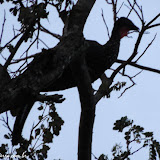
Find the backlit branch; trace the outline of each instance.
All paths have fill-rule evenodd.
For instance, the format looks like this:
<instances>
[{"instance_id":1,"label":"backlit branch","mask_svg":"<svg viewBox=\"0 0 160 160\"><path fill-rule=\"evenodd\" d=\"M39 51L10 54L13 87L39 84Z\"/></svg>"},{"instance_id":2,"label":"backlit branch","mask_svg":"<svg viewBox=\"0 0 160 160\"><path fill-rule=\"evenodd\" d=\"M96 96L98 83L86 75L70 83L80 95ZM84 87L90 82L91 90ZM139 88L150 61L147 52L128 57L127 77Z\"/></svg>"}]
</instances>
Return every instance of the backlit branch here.
<instances>
[{"instance_id":1,"label":"backlit branch","mask_svg":"<svg viewBox=\"0 0 160 160\"><path fill-rule=\"evenodd\" d=\"M142 28L137 39L132 55L129 57L127 61L117 59L119 60L115 61L122 64L118 67L117 67L109 78L106 77L105 83L109 85L107 86L106 84L105 88L106 90L105 92L101 92L100 90L102 87L103 86L104 88L104 84L102 83L99 88L95 95L95 103L96 103L104 96L108 93L110 89L110 85L111 85L115 77L118 73L122 73L119 71L124 68L125 68L126 65L130 65L137 68L148 71L160 74L160 70L137 64L135 63L145 54L148 49L152 44L154 41L156 37L156 34L154 37L148 45L143 52L136 61L136 62L132 62L135 57L136 57L138 53L138 49L143 36L146 31L146 30L150 29L154 27L160 26L160 24L159 23L155 24L152 25L152 23L160 17L160 13L156 16L149 22L145 25L144 17L143 14L142 7L139 6L135 0L134 0L134 4L132 5L129 0L127 0L129 4L131 7L130 11L128 15L129 16L133 10L136 13L142 23ZM123 93L122 94L127 90L135 85L134 81L131 79L135 77L130 77L130 76L123 73L124 76L128 76L132 82L132 85L125 89ZM112 0L112 5L114 2L114 7L112 8L114 9L117 4L117 3ZM137 10L136 11L135 6L137 6L141 14L139 14ZM136 77L139 73L135 75ZM115 14L115 12L113 9L114 14Z\"/></svg>"},{"instance_id":2,"label":"backlit branch","mask_svg":"<svg viewBox=\"0 0 160 160\"><path fill-rule=\"evenodd\" d=\"M135 62L136 64L137 62L146 52L152 44L155 39L157 34L155 34L154 38L152 40L148 45L142 54L139 56Z\"/></svg>"},{"instance_id":3,"label":"backlit branch","mask_svg":"<svg viewBox=\"0 0 160 160\"><path fill-rule=\"evenodd\" d=\"M117 12L117 15L119 13L121 9L124 4L124 1L119 8Z\"/></svg>"},{"instance_id":4,"label":"backlit branch","mask_svg":"<svg viewBox=\"0 0 160 160\"><path fill-rule=\"evenodd\" d=\"M142 10L139 11L141 12L141 15L138 13L138 11L135 9L135 6L137 4L136 1L134 0L134 4L133 5L131 4L130 0L127 0L128 4L130 5L131 9L130 11L134 10L134 11L138 17L141 21L143 25L144 19L143 18ZM137 5L137 6L139 6ZM138 8L139 8L139 7Z\"/></svg>"},{"instance_id":5,"label":"backlit branch","mask_svg":"<svg viewBox=\"0 0 160 160\"><path fill-rule=\"evenodd\" d=\"M131 6L131 10L126 4L125 6L130 9L129 14L128 12L127 19L132 12L135 6L135 1L134 4Z\"/></svg>"},{"instance_id":6,"label":"backlit branch","mask_svg":"<svg viewBox=\"0 0 160 160\"><path fill-rule=\"evenodd\" d=\"M140 72L141 74L143 70L142 70L133 76L132 77L126 74L124 74L120 72L120 74L124 76L129 78L129 80L133 83L128 87L124 89L124 90L118 98L122 97L122 96L127 90L131 88L136 84L133 79L134 78L140 74Z\"/></svg>"},{"instance_id":7,"label":"backlit branch","mask_svg":"<svg viewBox=\"0 0 160 160\"><path fill-rule=\"evenodd\" d=\"M137 54L138 50L138 48L140 44L143 34L145 30L143 28L139 34L138 39L137 37L137 42L136 42L134 50L132 54L127 61L126 61L119 66L112 74L110 78L113 80L119 71L123 68L129 63L130 63Z\"/></svg>"},{"instance_id":8,"label":"backlit branch","mask_svg":"<svg viewBox=\"0 0 160 160\"><path fill-rule=\"evenodd\" d=\"M131 62L126 65L130 65L139 69L140 69L152 72L160 74L160 70L152 68L145 66L140 65L133 62ZM127 63L127 62L123 60L117 59L117 61L115 62L120 63Z\"/></svg>"},{"instance_id":9,"label":"backlit branch","mask_svg":"<svg viewBox=\"0 0 160 160\"><path fill-rule=\"evenodd\" d=\"M156 20L160 17L160 13L158 14L156 14L158 15L154 17L151 21L147 23L146 27L148 27Z\"/></svg>"},{"instance_id":10,"label":"backlit branch","mask_svg":"<svg viewBox=\"0 0 160 160\"><path fill-rule=\"evenodd\" d=\"M109 29L106 22L104 17L103 10L102 11L102 18L106 27L108 36L110 39Z\"/></svg>"},{"instance_id":11,"label":"backlit branch","mask_svg":"<svg viewBox=\"0 0 160 160\"><path fill-rule=\"evenodd\" d=\"M5 70L10 64L17 51L21 45L24 40L25 40L26 36L27 34L28 36L28 32L29 34L31 27L32 29L32 25L31 23L29 28L28 26L28 28L25 32L21 37L15 46L12 50L10 55L6 62L5 62L4 66Z\"/></svg>"},{"instance_id":12,"label":"backlit branch","mask_svg":"<svg viewBox=\"0 0 160 160\"><path fill-rule=\"evenodd\" d=\"M41 26L40 30L51 35L56 38L60 40L61 38L62 37L58 34L53 33L51 32L41 25Z\"/></svg>"},{"instance_id":13,"label":"backlit branch","mask_svg":"<svg viewBox=\"0 0 160 160\"><path fill-rule=\"evenodd\" d=\"M4 18L2 26L2 29L0 37L0 45L1 47L3 33L4 32L4 28L6 20L6 13L4 9Z\"/></svg>"}]
</instances>

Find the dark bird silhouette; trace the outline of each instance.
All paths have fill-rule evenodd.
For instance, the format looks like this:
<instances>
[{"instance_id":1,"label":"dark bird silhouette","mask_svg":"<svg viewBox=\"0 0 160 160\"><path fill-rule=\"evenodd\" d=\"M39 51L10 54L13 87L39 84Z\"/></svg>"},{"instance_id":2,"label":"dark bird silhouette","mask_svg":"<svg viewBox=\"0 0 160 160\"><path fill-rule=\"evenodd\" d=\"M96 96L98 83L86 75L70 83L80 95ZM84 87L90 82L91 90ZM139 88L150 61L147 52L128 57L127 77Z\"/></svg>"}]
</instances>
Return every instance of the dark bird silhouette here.
<instances>
[{"instance_id":1,"label":"dark bird silhouette","mask_svg":"<svg viewBox=\"0 0 160 160\"><path fill-rule=\"evenodd\" d=\"M138 27L135 26L129 19L122 17L115 22L111 37L108 42L104 45L100 45L100 44L94 41L90 41L86 40L85 42L87 46L87 48L85 52L85 56L86 62L90 76L92 82L93 82L99 78L105 71L106 70L110 68L111 66L116 60L118 56L120 44L120 40L125 36L127 36L128 32L131 30L138 31ZM51 84L46 88L43 89L43 91L56 91L63 90L77 86L76 85L76 80L75 82L73 75L72 77L72 72L69 65L64 71L62 75L57 81L52 84ZM12 136L12 144L15 145L20 141L21 134L23 127L23 126L32 106L34 103L32 100L31 103L24 106L26 107L22 108L17 117L14 126L14 128Z\"/></svg>"},{"instance_id":2,"label":"dark bird silhouette","mask_svg":"<svg viewBox=\"0 0 160 160\"><path fill-rule=\"evenodd\" d=\"M127 36L128 32L132 30L134 31L138 31L138 27L137 27L128 19L124 17L122 17L116 21L114 25L114 27L112 31L112 34L109 40L105 45L101 45L95 41L91 41L87 40L85 42L87 46L85 53L86 62L90 76L92 82L93 82L99 78L105 71L105 70L109 69L116 60L118 56L120 44L120 40L125 36ZM77 86L76 85L76 83L72 74L72 72L70 66L68 66L64 71L61 77L55 82L44 89L43 91L56 91L63 90Z\"/></svg>"}]
</instances>

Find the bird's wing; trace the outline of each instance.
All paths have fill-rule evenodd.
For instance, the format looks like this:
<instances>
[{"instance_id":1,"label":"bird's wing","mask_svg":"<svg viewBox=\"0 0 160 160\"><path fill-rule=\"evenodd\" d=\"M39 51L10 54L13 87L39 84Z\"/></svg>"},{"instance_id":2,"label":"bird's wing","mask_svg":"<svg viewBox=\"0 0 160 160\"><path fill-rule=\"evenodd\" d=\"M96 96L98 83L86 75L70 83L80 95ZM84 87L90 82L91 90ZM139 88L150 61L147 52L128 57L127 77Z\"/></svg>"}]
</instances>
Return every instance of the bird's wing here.
<instances>
[{"instance_id":1,"label":"bird's wing","mask_svg":"<svg viewBox=\"0 0 160 160\"><path fill-rule=\"evenodd\" d=\"M104 72L106 68L106 57L107 53L106 53L103 45L101 45L98 43L94 41L87 41L88 49L87 47L86 54L86 61L88 68L92 81L94 81L100 77Z\"/></svg>"}]
</instances>

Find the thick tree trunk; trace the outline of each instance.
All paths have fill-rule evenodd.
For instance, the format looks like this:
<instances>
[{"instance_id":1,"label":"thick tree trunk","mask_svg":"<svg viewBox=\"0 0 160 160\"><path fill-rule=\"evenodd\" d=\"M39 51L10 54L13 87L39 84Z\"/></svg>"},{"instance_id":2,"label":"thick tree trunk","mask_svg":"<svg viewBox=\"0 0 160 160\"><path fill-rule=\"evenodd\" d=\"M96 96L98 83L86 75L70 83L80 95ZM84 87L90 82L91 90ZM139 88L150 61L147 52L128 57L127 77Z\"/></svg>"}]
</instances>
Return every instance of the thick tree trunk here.
<instances>
[{"instance_id":1,"label":"thick tree trunk","mask_svg":"<svg viewBox=\"0 0 160 160\"><path fill-rule=\"evenodd\" d=\"M95 113L95 106L93 94L93 88L92 90L91 82L87 67L86 66L84 58L82 54L80 58L79 56L78 58L72 66L72 70L73 74L78 86L79 95L80 95L81 108L81 112L79 128L79 132L78 149L78 160L91 160L92 141L92 134L94 121Z\"/></svg>"},{"instance_id":2,"label":"thick tree trunk","mask_svg":"<svg viewBox=\"0 0 160 160\"><path fill-rule=\"evenodd\" d=\"M64 33L60 43L56 47L52 49L42 51L42 53L36 57L30 65L28 69L21 75L16 78L11 80L11 82L4 86L0 86L1 90L0 95L0 113L13 109L20 106L23 107L23 102L27 100L26 95L30 94L34 97L36 102L36 98L40 91L51 83L53 83L63 72L63 71L74 58L79 54L80 54L79 49L83 42L83 38L82 33L84 25L92 7L95 1L96 0L89 0L87 1L83 0L79 0L70 15L68 21L65 26Z\"/></svg>"},{"instance_id":3,"label":"thick tree trunk","mask_svg":"<svg viewBox=\"0 0 160 160\"><path fill-rule=\"evenodd\" d=\"M95 1L96 0L79 0L73 10L70 15L67 23L65 23L64 34L59 44L55 48L47 50L43 50L41 54L37 55L31 64L29 64L28 69L21 75L16 78L11 80L8 84L4 86L0 86L1 90L0 95L0 113L19 107L23 107L30 97L36 101L40 91L41 91L56 80L62 74L64 69L78 56L82 54L84 45L83 30L86 20ZM91 155L92 133L95 113L95 109L92 89L89 75L84 62L83 58L74 66L77 66L73 70L74 76L78 83L78 88L80 96L81 106L82 110L81 115L79 131L78 160L91 160Z\"/></svg>"}]
</instances>

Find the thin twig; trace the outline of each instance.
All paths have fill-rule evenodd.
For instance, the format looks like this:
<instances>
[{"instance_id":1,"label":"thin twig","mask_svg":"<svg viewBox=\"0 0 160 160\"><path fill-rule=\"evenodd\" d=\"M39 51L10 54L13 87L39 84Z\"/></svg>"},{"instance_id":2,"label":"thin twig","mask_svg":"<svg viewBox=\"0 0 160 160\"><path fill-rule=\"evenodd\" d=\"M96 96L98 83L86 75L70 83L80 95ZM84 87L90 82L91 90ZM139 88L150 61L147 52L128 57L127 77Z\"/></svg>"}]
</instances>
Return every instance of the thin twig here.
<instances>
[{"instance_id":1,"label":"thin twig","mask_svg":"<svg viewBox=\"0 0 160 160\"><path fill-rule=\"evenodd\" d=\"M49 49L49 47L44 41L39 38L39 40L42 44L43 43L44 46L47 46L45 47Z\"/></svg>"},{"instance_id":2,"label":"thin twig","mask_svg":"<svg viewBox=\"0 0 160 160\"><path fill-rule=\"evenodd\" d=\"M23 61L27 59L33 58L39 54L41 53L36 53L36 54L26 57L19 59L12 60L14 61L10 63L13 64Z\"/></svg>"},{"instance_id":3,"label":"thin twig","mask_svg":"<svg viewBox=\"0 0 160 160\"><path fill-rule=\"evenodd\" d=\"M133 155L134 154L143 148L144 148L144 144L143 146L131 153L130 155Z\"/></svg>"},{"instance_id":4,"label":"thin twig","mask_svg":"<svg viewBox=\"0 0 160 160\"><path fill-rule=\"evenodd\" d=\"M24 51L22 55L21 54L20 59L25 53L29 51L29 50L36 41L37 39L36 37L34 40L29 46L26 50L27 51ZM27 56L26 55L26 57L27 57Z\"/></svg>"},{"instance_id":5,"label":"thin twig","mask_svg":"<svg viewBox=\"0 0 160 160\"><path fill-rule=\"evenodd\" d=\"M53 33L48 30L41 25L41 26L40 30L51 35L56 38L60 40L61 38L62 37L58 34Z\"/></svg>"},{"instance_id":6,"label":"thin twig","mask_svg":"<svg viewBox=\"0 0 160 160\"><path fill-rule=\"evenodd\" d=\"M142 54L139 56L135 62L136 64L138 60L145 54L148 49L152 44L155 39L157 34L155 34L154 38L152 40L148 45Z\"/></svg>"},{"instance_id":7,"label":"thin twig","mask_svg":"<svg viewBox=\"0 0 160 160\"><path fill-rule=\"evenodd\" d=\"M31 138L33 131L43 121L47 118L48 115L44 116L44 114L47 107L47 104L43 110L42 114L41 115L44 118L38 121L38 123L35 126L33 126L30 133L30 140L31 140ZM43 116L44 116L44 117Z\"/></svg>"},{"instance_id":8,"label":"thin twig","mask_svg":"<svg viewBox=\"0 0 160 160\"><path fill-rule=\"evenodd\" d=\"M121 64L126 63L127 63L128 66L129 65L130 65L137 68L144 70L149 71L160 74L160 70L152 68L145 66L140 65L133 62L129 62L128 64L127 61L122 60L118 59L115 61L118 63L123 63Z\"/></svg>"},{"instance_id":9,"label":"thin twig","mask_svg":"<svg viewBox=\"0 0 160 160\"><path fill-rule=\"evenodd\" d=\"M11 133L12 133L12 131L9 125L8 116L8 112L6 112L6 124Z\"/></svg>"},{"instance_id":10,"label":"thin twig","mask_svg":"<svg viewBox=\"0 0 160 160\"><path fill-rule=\"evenodd\" d=\"M104 17L103 10L102 11L102 17L107 30L107 33L110 40L110 38L109 29L106 22Z\"/></svg>"},{"instance_id":11,"label":"thin twig","mask_svg":"<svg viewBox=\"0 0 160 160\"><path fill-rule=\"evenodd\" d=\"M36 37L37 43L37 48L38 50L39 39L40 27L40 23L38 21L38 32Z\"/></svg>"},{"instance_id":12,"label":"thin twig","mask_svg":"<svg viewBox=\"0 0 160 160\"><path fill-rule=\"evenodd\" d=\"M92 153L91 153L96 160L98 160L98 158Z\"/></svg>"},{"instance_id":13,"label":"thin twig","mask_svg":"<svg viewBox=\"0 0 160 160\"><path fill-rule=\"evenodd\" d=\"M112 4L113 3L108 1L110 0L106 0L106 1L108 4Z\"/></svg>"},{"instance_id":14,"label":"thin twig","mask_svg":"<svg viewBox=\"0 0 160 160\"><path fill-rule=\"evenodd\" d=\"M136 74L135 75L131 77L125 74L126 75L124 75L121 73L123 76L128 77L132 83L133 84L128 87L124 89L124 90L118 98L122 97L122 96L127 90L131 88L136 84L133 80L133 78L134 78L140 74L140 72L141 74L143 70L142 70Z\"/></svg>"},{"instance_id":15,"label":"thin twig","mask_svg":"<svg viewBox=\"0 0 160 160\"><path fill-rule=\"evenodd\" d=\"M14 24L13 26L13 32L14 36L16 36L15 31Z\"/></svg>"},{"instance_id":16,"label":"thin twig","mask_svg":"<svg viewBox=\"0 0 160 160\"><path fill-rule=\"evenodd\" d=\"M0 47L0 54L4 48L5 48L14 40L23 33L20 33L15 36L8 42L2 47Z\"/></svg>"},{"instance_id":17,"label":"thin twig","mask_svg":"<svg viewBox=\"0 0 160 160\"><path fill-rule=\"evenodd\" d=\"M136 42L134 50L132 54L127 61L126 61L119 66L112 74L110 78L113 80L117 73L128 64L130 63L137 54L138 48L140 44L143 34L145 30L145 29L142 28L141 32L140 32Z\"/></svg>"},{"instance_id":18,"label":"thin twig","mask_svg":"<svg viewBox=\"0 0 160 160\"><path fill-rule=\"evenodd\" d=\"M9 57L5 63L4 65L4 69L8 69L7 68L10 64L18 49L24 40L26 36L25 32L23 35L19 40L14 48L14 49L11 53Z\"/></svg>"},{"instance_id":19,"label":"thin twig","mask_svg":"<svg viewBox=\"0 0 160 160\"><path fill-rule=\"evenodd\" d=\"M124 2L123 2L117 12L117 14L118 14L124 4Z\"/></svg>"},{"instance_id":20,"label":"thin twig","mask_svg":"<svg viewBox=\"0 0 160 160\"><path fill-rule=\"evenodd\" d=\"M135 5L135 3L134 3L131 8L131 10L126 4L125 6L130 9L129 14L128 12L127 19L131 13L132 12Z\"/></svg>"},{"instance_id":21,"label":"thin twig","mask_svg":"<svg viewBox=\"0 0 160 160\"><path fill-rule=\"evenodd\" d=\"M5 63L4 65L4 69L8 69L7 68L10 64L18 49L21 45L30 31L33 26L33 24L36 22L33 21L29 26L24 33L15 46L9 57Z\"/></svg>"},{"instance_id":22,"label":"thin twig","mask_svg":"<svg viewBox=\"0 0 160 160\"><path fill-rule=\"evenodd\" d=\"M151 28L160 26L160 23L156 23L158 24L151 25L146 28L149 29Z\"/></svg>"},{"instance_id":23,"label":"thin twig","mask_svg":"<svg viewBox=\"0 0 160 160\"><path fill-rule=\"evenodd\" d=\"M3 126L7 128L8 130L9 128L9 130L12 134L12 131L9 125L8 118L8 113L6 111L6 121L4 117L3 116L1 120L0 118L0 121L4 122Z\"/></svg>"},{"instance_id":24,"label":"thin twig","mask_svg":"<svg viewBox=\"0 0 160 160\"><path fill-rule=\"evenodd\" d=\"M140 11L142 19L143 23L144 21L144 17L143 13L142 6L141 7L137 4L136 0L134 0L134 1L136 5Z\"/></svg>"},{"instance_id":25,"label":"thin twig","mask_svg":"<svg viewBox=\"0 0 160 160\"><path fill-rule=\"evenodd\" d=\"M155 15L155 19L154 17L150 22L148 22L146 26L149 27L149 25L153 23L156 19L160 17L160 12L156 17Z\"/></svg>"},{"instance_id":26,"label":"thin twig","mask_svg":"<svg viewBox=\"0 0 160 160\"><path fill-rule=\"evenodd\" d=\"M1 47L3 33L4 32L4 28L6 20L6 13L4 9L4 20L3 21L1 34L0 39L0 45Z\"/></svg>"},{"instance_id":27,"label":"thin twig","mask_svg":"<svg viewBox=\"0 0 160 160\"><path fill-rule=\"evenodd\" d=\"M144 22L142 18L139 14L138 12L134 7L134 5L136 4L132 5L129 0L127 0L127 1L131 7L131 9L132 7L134 11L141 21L143 25ZM134 2L135 4L135 1Z\"/></svg>"}]
</instances>

